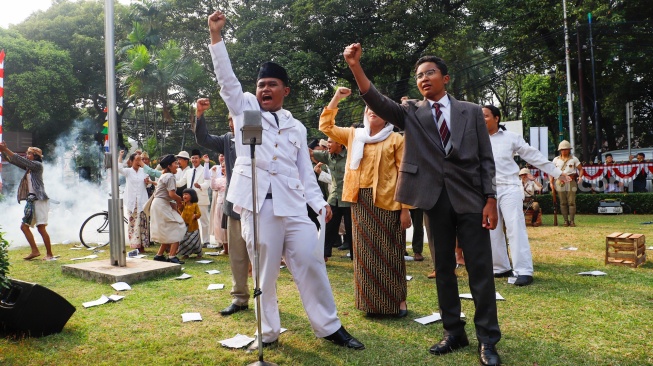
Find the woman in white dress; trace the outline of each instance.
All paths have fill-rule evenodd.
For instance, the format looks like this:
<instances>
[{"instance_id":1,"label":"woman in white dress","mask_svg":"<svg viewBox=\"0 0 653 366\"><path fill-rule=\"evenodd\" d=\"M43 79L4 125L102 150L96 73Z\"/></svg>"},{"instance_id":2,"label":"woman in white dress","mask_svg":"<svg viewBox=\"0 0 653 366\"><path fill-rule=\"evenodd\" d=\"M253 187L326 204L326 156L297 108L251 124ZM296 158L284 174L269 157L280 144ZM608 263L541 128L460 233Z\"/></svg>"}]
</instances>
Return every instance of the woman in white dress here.
<instances>
[{"instance_id":1,"label":"woman in white dress","mask_svg":"<svg viewBox=\"0 0 653 366\"><path fill-rule=\"evenodd\" d=\"M150 244L148 219L143 209L148 199L147 189L146 188L148 176L142 168L141 170L142 163L141 156L135 153L131 154L128 160L128 167L123 167L122 162L124 154L124 150L120 150L119 165L118 172L126 177L126 186L124 196L129 219L128 226L128 239L130 247L138 249L142 253Z\"/></svg>"},{"instance_id":2,"label":"woman in white dress","mask_svg":"<svg viewBox=\"0 0 653 366\"><path fill-rule=\"evenodd\" d=\"M156 188L153 194L154 198L152 202L150 210L151 220L151 240L161 244L156 256L152 259L159 261L167 261L179 264L184 264L176 256L179 247L179 243L183 238L186 232L186 226L181 216L178 212L176 208L181 206L181 199L176 193L176 182L174 174L176 173L178 165L175 156L170 154L161 159L160 164L163 169L163 173L156 183ZM165 258L164 253L169 248L169 255L168 259Z\"/></svg>"}]
</instances>

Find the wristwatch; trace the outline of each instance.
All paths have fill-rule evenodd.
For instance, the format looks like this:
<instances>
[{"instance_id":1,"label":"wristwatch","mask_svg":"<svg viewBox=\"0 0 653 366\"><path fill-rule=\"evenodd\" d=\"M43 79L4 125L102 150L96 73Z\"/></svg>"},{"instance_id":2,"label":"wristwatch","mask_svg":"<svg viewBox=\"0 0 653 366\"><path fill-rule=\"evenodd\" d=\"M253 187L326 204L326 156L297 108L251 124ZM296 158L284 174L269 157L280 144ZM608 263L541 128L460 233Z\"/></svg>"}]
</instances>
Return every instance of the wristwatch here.
<instances>
[{"instance_id":1,"label":"wristwatch","mask_svg":"<svg viewBox=\"0 0 653 366\"><path fill-rule=\"evenodd\" d=\"M496 195L494 194L488 194L486 195L485 196L486 200L491 198L496 200Z\"/></svg>"}]
</instances>

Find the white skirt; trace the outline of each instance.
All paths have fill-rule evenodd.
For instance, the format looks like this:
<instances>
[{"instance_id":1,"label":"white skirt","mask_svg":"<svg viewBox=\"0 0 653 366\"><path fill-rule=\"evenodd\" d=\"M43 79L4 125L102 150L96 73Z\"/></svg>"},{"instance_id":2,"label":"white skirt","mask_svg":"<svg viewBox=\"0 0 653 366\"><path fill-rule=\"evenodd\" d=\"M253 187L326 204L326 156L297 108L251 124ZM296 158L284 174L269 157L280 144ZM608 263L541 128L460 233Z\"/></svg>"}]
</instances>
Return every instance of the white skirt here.
<instances>
[{"instance_id":1,"label":"white skirt","mask_svg":"<svg viewBox=\"0 0 653 366\"><path fill-rule=\"evenodd\" d=\"M152 202L150 213L151 214L150 223L150 231L151 235L150 240L162 244L168 244L180 242L183 238L186 231L186 226L180 214L171 207L169 202L167 199L155 198Z\"/></svg>"}]
</instances>

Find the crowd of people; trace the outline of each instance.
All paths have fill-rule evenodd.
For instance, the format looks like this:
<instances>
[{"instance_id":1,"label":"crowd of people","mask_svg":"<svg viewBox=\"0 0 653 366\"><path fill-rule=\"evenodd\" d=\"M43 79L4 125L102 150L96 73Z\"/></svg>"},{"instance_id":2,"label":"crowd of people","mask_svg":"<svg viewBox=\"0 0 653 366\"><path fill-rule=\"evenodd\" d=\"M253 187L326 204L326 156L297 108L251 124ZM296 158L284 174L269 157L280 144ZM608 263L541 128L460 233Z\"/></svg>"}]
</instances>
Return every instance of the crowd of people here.
<instances>
[{"instance_id":1,"label":"crowd of people","mask_svg":"<svg viewBox=\"0 0 653 366\"><path fill-rule=\"evenodd\" d=\"M445 61L435 56L423 56L415 65L415 83L424 99L396 102L381 94L367 77L360 62L363 50L359 43L346 46L343 55L366 105L359 125L345 127L337 126L338 103L353 92L340 86L320 115L319 128L329 139L307 144L307 128L282 106L291 89L286 69L270 61L260 66L254 94L244 91L232 68L222 34L227 17L218 11L209 16L210 52L221 96L229 110L229 132L219 136L209 133L204 115L211 106L209 99L198 99L193 130L197 144L216 156L218 163L211 166L209 156L196 149L162 156L155 170L146 151L130 154L123 165L124 151L120 151L119 173L125 177L125 208L129 217L128 240L130 247L144 252L153 242L160 245L153 260L182 264L190 256L200 257L213 238L229 258L232 276L232 302L219 312L224 316L249 309L248 275L253 265L259 279L255 285L261 292L261 343L265 348L276 344L281 330L276 285L282 260L286 264L296 283L314 335L350 349L361 350L366 346L346 330L339 319L325 264L332 255L332 248L347 250L352 261L355 307L369 317L405 317L408 313L406 273L406 228L414 227L413 249L415 261L422 261L423 231L425 226L435 271L428 276L435 279L444 332L442 339L428 349L433 355L443 355L469 345L461 312L456 268L465 265L476 310L474 320L481 365L500 365L501 361L495 345L502 339L497 316L494 278L515 277L515 286L532 285L534 272L523 210L534 210L532 225L536 227L540 208L533 198L542 188L527 168L519 169L514 154L550 176L550 188L557 193L565 226L575 227L575 196L584 169L565 140L557 147L561 154L551 162L517 134L504 130L499 109L491 105L481 106L456 99L445 90L450 79ZM44 241L47 260L54 259L47 230L48 200L43 181L42 150L30 146L26 159L12 152L3 141L0 151L8 162L26 170L18 191L18 201L27 201L21 227L32 250L26 261L41 256L29 227L36 226ZM252 176L250 149L241 139L245 111L260 111L263 143L256 147L256 181ZM254 221L256 212L260 234L255 244ZM261 261L258 266L252 261L257 251ZM260 342L253 342L248 351L256 351Z\"/></svg>"}]
</instances>

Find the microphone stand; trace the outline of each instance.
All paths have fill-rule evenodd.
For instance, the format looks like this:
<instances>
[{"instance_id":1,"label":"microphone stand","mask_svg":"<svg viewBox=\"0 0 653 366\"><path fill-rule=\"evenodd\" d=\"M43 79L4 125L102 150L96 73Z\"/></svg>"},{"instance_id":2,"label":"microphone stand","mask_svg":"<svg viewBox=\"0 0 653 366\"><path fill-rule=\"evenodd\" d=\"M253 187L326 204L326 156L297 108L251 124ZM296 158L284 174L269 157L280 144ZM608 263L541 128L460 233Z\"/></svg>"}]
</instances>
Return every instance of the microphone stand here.
<instances>
[{"instance_id":1,"label":"microphone stand","mask_svg":"<svg viewBox=\"0 0 653 366\"><path fill-rule=\"evenodd\" d=\"M258 342L258 361L250 364L247 366L278 366L270 362L264 361L263 352L262 330L261 317L261 300L260 296L262 292L260 288L260 267L259 263L258 236L257 189L257 176L256 167L255 146L262 144L262 134L261 117L259 111L248 111L244 113L245 124L241 129L243 134L242 139L243 145L250 145L250 151L252 175L252 200L253 234L254 272L255 287L253 293L256 305L257 333L256 341Z\"/></svg>"}]
</instances>

